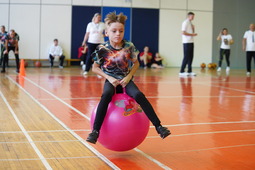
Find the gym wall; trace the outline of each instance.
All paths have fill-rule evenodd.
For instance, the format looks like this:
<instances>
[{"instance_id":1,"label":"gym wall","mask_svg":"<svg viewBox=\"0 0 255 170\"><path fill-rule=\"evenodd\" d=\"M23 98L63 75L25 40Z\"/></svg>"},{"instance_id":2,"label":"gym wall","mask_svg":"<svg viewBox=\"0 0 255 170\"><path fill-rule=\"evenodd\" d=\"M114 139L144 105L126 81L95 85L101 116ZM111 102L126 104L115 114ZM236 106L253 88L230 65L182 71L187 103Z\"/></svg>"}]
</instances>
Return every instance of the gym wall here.
<instances>
[{"instance_id":1,"label":"gym wall","mask_svg":"<svg viewBox=\"0 0 255 170\"><path fill-rule=\"evenodd\" d=\"M20 58L31 59L44 59L48 58L48 50L54 38L58 38L61 45L67 58L77 58L77 51L85 34L86 26L91 19L95 12L101 12L104 16L104 11L114 10L118 11L122 9L128 11L130 16L127 28L129 32L127 36L137 47L142 52L144 45L148 45L153 53L159 51L161 55L165 58L165 65L173 67L180 67L183 54L181 36L181 24L186 18L187 11L192 11L196 14L194 22L198 35L195 39L195 53L194 66L199 66L201 62L210 63L212 59L212 52L213 6L213 0L113 0L22 0L0 0L0 25L5 25L7 29L15 29L21 38L20 43Z\"/></svg>"},{"instance_id":2,"label":"gym wall","mask_svg":"<svg viewBox=\"0 0 255 170\"><path fill-rule=\"evenodd\" d=\"M220 32L224 28L228 28L229 32L232 36L234 40L234 44L231 47L230 62L231 68L246 69L246 53L242 49L242 42L245 31L249 30L249 26L251 23L255 23L255 16L254 12L255 2L254 0L214 0L214 7L213 30L213 47L212 45L213 53L212 58L213 62L218 62L219 54L220 43L216 39ZM225 59L221 66L225 69L226 65Z\"/></svg>"}]
</instances>

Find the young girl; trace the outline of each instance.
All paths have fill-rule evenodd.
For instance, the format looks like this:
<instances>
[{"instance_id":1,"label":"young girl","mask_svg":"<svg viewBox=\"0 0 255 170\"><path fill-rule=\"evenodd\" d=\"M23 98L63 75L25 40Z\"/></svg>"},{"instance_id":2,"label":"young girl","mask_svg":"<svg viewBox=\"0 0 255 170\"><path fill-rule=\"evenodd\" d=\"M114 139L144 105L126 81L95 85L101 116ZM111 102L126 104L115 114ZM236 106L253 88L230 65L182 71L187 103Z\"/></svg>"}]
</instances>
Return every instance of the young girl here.
<instances>
[{"instance_id":1,"label":"young girl","mask_svg":"<svg viewBox=\"0 0 255 170\"><path fill-rule=\"evenodd\" d=\"M165 127L161 126L160 120L158 118L151 105L144 95L133 82L132 78L136 71L139 67L139 63L137 59L138 51L132 43L127 41L123 40L124 34L124 27L127 17L121 13L118 15L114 12L107 14L105 21L107 29L106 30L106 34L109 38L109 41L103 44L99 45L94 53L94 57L95 61L93 65L92 71L107 79L106 80L104 86L103 93L97 109L96 117L95 119L92 133L89 134L87 141L91 143L96 143L99 136L100 130L105 117L107 110L109 102L110 103L115 92L115 87L120 85L124 88L125 86L126 93L130 96L135 99L137 103L141 106L147 116L155 127L161 138L164 138L171 134L169 130ZM129 62L131 61L133 64L131 68Z\"/></svg>"},{"instance_id":2,"label":"young girl","mask_svg":"<svg viewBox=\"0 0 255 170\"><path fill-rule=\"evenodd\" d=\"M229 33L228 35L228 30L227 28L223 28L219 35L218 34L217 40L220 41L221 41L220 53L219 64L218 62L219 67L218 67L217 71L221 71L221 67L224 54L226 59L227 65L226 72L229 72L230 70L230 59L229 61L230 53L230 44L231 46L234 42L231 35Z\"/></svg>"}]
</instances>

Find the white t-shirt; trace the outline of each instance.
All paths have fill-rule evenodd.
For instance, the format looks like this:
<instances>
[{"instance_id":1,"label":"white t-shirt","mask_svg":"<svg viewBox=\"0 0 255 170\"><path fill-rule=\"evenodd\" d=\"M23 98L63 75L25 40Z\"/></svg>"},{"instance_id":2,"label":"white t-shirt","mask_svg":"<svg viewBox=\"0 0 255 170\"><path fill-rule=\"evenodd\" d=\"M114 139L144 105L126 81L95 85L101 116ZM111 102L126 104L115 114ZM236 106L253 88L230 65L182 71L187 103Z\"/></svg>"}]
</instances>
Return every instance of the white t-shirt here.
<instances>
[{"instance_id":1,"label":"white t-shirt","mask_svg":"<svg viewBox=\"0 0 255 170\"><path fill-rule=\"evenodd\" d=\"M227 35L221 35L221 47L219 48L224 49L230 49L230 45L229 44L230 40L232 40L232 36L229 34Z\"/></svg>"},{"instance_id":2,"label":"white t-shirt","mask_svg":"<svg viewBox=\"0 0 255 170\"><path fill-rule=\"evenodd\" d=\"M88 41L90 43L97 44L104 43L104 37L103 33L105 29L105 24L103 22L99 22L98 24L93 23L95 22L90 22L87 26L86 32L89 32L89 36Z\"/></svg>"},{"instance_id":3,"label":"white t-shirt","mask_svg":"<svg viewBox=\"0 0 255 170\"><path fill-rule=\"evenodd\" d=\"M192 28L192 24L190 20L188 19L186 19L182 24L182 31L184 31L188 33L192 34L194 33ZM185 35L182 34L182 42L185 43L193 43L194 41L193 36L189 36Z\"/></svg>"},{"instance_id":4,"label":"white t-shirt","mask_svg":"<svg viewBox=\"0 0 255 170\"><path fill-rule=\"evenodd\" d=\"M246 51L255 51L255 30L253 33L251 30L247 30L249 31L246 31L243 38L247 39L246 40Z\"/></svg>"}]
</instances>

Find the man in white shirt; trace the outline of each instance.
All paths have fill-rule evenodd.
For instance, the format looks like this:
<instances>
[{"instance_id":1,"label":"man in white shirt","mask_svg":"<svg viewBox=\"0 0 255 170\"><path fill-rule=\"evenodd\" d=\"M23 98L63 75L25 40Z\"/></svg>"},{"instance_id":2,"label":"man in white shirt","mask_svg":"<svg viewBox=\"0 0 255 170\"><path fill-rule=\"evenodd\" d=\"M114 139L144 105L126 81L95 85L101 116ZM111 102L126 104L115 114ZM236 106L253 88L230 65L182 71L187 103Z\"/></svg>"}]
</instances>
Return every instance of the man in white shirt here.
<instances>
[{"instance_id":1,"label":"man in white shirt","mask_svg":"<svg viewBox=\"0 0 255 170\"><path fill-rule=\"evenodd\" d=\"M49 51L49 57L51 65L52 68L53 66L53 62L55 58L59 58L60 61L59 68L63 68L63 64L65 56L63 55L63 51L61 47L58 44L58 39L54 39L54 43L51 47Z\"/></svg>"},{"instance_id":2,"label":"man in white shirt","mask_svg":"<svg viewBox=\"0 0 255 170\"><path fill-rule=\"evenodd\" d=\"M249 30L245 32L243 39L243 44L242 42L243 47L243 51L246 51L246 58L247 72L247 76L250 76L251 72L251 62L253 57L254 61L255 64L255 24L250 24Z\"/></svg>"},{"instance_id":3,"label":"man in white shirt","mask_svg":"<svg viewBox=\"0 0 255 170\"><path fill-rule=\"evenodd\" d=\"M194 19L194 15L196 15L192 12L189 12L187 16L187 18L182 24L182 38L184 53L184 57L182 63L181 69L179 75L180 76L195 76L196 74L192 72L192 65L194 50L194 41L193 37L198 35L195 32L195 28L191 21ZM185 69L186 65L188 65L188 71L186 74Z\"/></svg>"}]
</instances>

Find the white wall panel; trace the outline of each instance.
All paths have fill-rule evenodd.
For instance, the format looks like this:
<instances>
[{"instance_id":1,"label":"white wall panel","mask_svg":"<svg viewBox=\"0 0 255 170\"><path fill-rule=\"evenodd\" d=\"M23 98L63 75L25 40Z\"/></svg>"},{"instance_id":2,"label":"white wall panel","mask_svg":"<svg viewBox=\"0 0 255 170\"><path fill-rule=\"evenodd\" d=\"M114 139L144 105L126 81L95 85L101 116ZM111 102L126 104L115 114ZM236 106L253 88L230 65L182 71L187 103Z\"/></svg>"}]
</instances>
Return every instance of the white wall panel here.
<instances>
[{"instance_id":1,"label":"white wall panel","mask_svg":"<svg viewBox=\"0 0 255 170\"><path fill-rule=\"evenodd\" d=\"M20 57L22 58L37 59L39 56L39 25L40 19L39 21L40 11L40 6L38 5L11 5L10 8L10 29L15 29L16 31L20 36L19 48L20 52Z\"/></svg>"},{"instance_id":2,"label":"white wall panel","mask_svg":"<svg viewBox=\"0 0 255 170\"><path fill-rule=\"evenodd\" d=\"M187 7L187 0L161 0L160 3L160 8L167 9L165 8L172 9L186 9Z\"/></svg>"},{"instance_id":3,"label":"white wall panel","mask_svg":"<svg viewBox=\"0 0 255 170\"><path fill-rule=\"evenodd\" d=\"M0 22L1 20L0 25L4 25L6 28L7 31L8 29L8 25L9 15L8 17L9 11L9 5L7 4L0 4Z\"/></svg>"},{"instance_id":4,"label":"white wall panel","mask_svg":"<svg viewBox=\"0 0 255 170\"><path fill-rule=\"evenodd\" d=\"M0 3L9 3L9 0L0 0Z\"/></svg>"},{"instance_id":5,"label":"white wall panel","mask_svg":"<svg viewBox=\"0 0 255 170\"><path fill-rule=\"evenodd\" d=\"M23 4L21 3L28 4L40 4L40 0L10 0L10 3L16 3Z\"/></svg>"},{"instance_id":6,"label":"white wall panel","mask_svg":"<svg viewBox=\"0 0 255 170\"><path fill-rule=\"evenodd\" d=\"M195 26L195 32L199 35L195 37L194 57L193 63L193 66L200 66L201 63L210 63L212 60L212 45L213 23L213 16L212 12L195 12L195 18L193 22L193 23Z\"/></svg>"},{"instance_id":7,"label":"white wall panel","mask_svg":"<svg viewBox=\"0 0 255 170\"><path fill-rule=\"evenodd\" d=\"M213 11L213 0L188 0L188 10L202 10L209 11Z\"/></svg>"},{"instance_id":8,"label":"white wall panel","mask_svg":"<svg viewBox=\"0 0 255 170\"><path fill-rule=\"evenodd\" d=\"M73 0L73 5L79 5L94 6L101 6L102 4L102 0Z\"/></svg>"},{"instance_id":9,"label":"white wall panel","mask_svg":"<svg viewBox=\"0 0 255 170\"><path fill-rule=\"evenodd\" d=\"M42 6L41 25L41 51L40 58L48 58L48 52L49 48L53 43L53 39L57 38L59 41L59 45L63 48L65 57L70 59L71 38L71 6L56 6L44 5Z\"/></svg>"},{"instance_id":10,"label":"white wall panel","mask_svg":"<svg viewBox=\"0 0 255 170\"><path fill-rule=\"evenodd\" d=\"M141 8L159 8L159 4L160 4L159 0L132 0L132 7Z\"/></svg>"},{"instance_id":11,"label":"white wall panel","mask_svg":"<svg viewBox=\"0 0 255 170\"><path fill-rule=\"evenodd\" d=\"M185 11L169 10L160 10L160 17L159 44L159 50L160 54L164 57L164 64L168 66L179 67L180 67L183 56L183 51L181 35L181 25L184 19L185 19L186 13Z\"/></svg>"},{"instance_id":12,"label":"white wall panel","mask_svg":"<svg viewBox=\"0 0 255 170\"><path fill-rule=\"evenodd\" d=\"M42 4L54 4L67 5L71 5L72 1L73 0L42 0Z\"/></svg>"},{"instance_id":13,"label":"white wall panel","mask_svg":"<svg viewBox=\"0 0 255 170\"><path fill-rule=\"evenodd\" d=\"M127 0L103 0L103 6L107 6L122 7L131 7L131 1Z\"/></svg>"}]
</instances>

